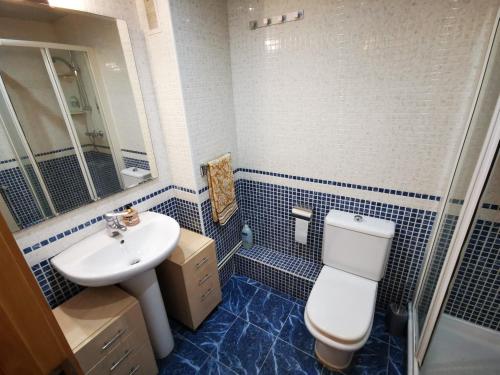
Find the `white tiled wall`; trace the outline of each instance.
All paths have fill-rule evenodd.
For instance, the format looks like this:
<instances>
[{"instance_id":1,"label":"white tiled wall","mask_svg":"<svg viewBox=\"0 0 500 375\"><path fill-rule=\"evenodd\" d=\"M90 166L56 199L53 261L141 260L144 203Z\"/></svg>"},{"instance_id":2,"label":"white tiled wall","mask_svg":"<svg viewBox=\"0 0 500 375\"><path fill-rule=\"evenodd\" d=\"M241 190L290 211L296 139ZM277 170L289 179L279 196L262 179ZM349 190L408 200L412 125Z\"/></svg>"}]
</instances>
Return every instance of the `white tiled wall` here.
<instances>
[{"instance_id":1,"label":"white tiled wall","mask_svg":"<svg viewBox=\"0 0 500 375\"><path fill-rule=\"evenodd\" d=\"M229 43L229 36L226 1L222 0L170 0L170 6L183 94L187 125L191 142L196 181L198 189L205 186L207 182L198 172L199 165L227 152L231 152L233 161L233 169L237 168L237 149L236 130L234 114Z\"/></svg>"},{"instance_id":2,"label":"white tiled wall","mask_svg":"<svg viewBox=\"0 0 500 375\"><path fill-rule=\"evenodd\" d=\"M154 90L164 133L164 140L166 147L166 156L172 167L172 183L186 188L195 189L194 165L192 159L192 148L187 130L185 108L179 73L177 53L175 45L169 7L166 1L156 2L159 25L158 29L153 32L148 31L142 0L137 0L137 7L140 13L141 26L145 34L145 38L148 48L149 65L154 77Z\"/></svg>"},{"instance_id":3,"label":"white tiled wall","mask_svg":"<svg viewBox=\"0 0 500 375\"><path fill-rule=\"evenodd\" d=\"M439 195L443 194L471 106L471 102L498 2L494 0L477 0L397 2L390 0L373 1L229 0L228 5L232 74L238 143L238 159L240 167ZM301 21L250 31L248 25L251 20L278 15L303 8L306 17Z\"/></svg>"}]
</instances>

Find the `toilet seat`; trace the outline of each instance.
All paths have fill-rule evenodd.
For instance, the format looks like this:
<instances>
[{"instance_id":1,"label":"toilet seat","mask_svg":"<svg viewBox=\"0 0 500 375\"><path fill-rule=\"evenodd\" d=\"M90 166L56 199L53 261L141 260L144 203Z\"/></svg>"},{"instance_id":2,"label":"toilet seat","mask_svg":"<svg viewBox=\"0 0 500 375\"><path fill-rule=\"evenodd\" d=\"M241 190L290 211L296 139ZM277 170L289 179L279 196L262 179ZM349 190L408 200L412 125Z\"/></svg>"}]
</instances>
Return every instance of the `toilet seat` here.
<instances>
[{"instance_id":1,"label":"toilet seat","mask_svg":"<svg viewBox=\"0 0 500 375\"><path fill-rule=\"evenodd\" d=\"M377 282L324 265L314 285L306 305L305 314L306 324L314 336L321 341L338 348L354 350L364 345L369 336L373 320L377 290Z\"/></svg>"}]
</instances>

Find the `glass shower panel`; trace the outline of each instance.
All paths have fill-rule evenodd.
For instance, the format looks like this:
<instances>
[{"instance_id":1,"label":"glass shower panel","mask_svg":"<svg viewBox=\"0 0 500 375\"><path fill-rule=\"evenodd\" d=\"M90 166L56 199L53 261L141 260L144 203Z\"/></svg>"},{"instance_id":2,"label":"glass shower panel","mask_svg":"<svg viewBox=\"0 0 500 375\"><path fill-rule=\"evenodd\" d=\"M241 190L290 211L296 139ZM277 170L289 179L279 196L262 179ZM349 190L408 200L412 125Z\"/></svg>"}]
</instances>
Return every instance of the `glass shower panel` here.
<instances>
[{"instance_id":1,"label":"glass shower panel","mask_svg":"<svg viewBox=\"0 0 500 375\"><path fill-rule=\"evenodd\" d=\"M83 51L74 51L55 49L50 49L52 60L72 118L81 147L98 197L102 198L122 190L110 142L101 110L102 106L100 105L88 59L87 53Z\"/></svg>"},{"instance_id":2,"label":"glass shower panel","mask_svg":"<svg viewBox=\"0 0 500 375\"><path fill-rule=\"evenodd\" d=\"M53 216L53 213L50 207L39 183L35 175L31 160L28 155L21 139L22 135L18 133L16 125L10 113L8 103L5 102L3 94L0 98L0 194L3 203L3 209L9 212L2 212L6 217L10 216L19 230L25 228L42 221L46 218Z\"/></svg>"},{"instance_id":3,"label":"glass shower panel","mask_svg":"<svg viewBox=\"0 0 500 375\"><path fill-rule=\"evenodd\" d=\"M498 154L478 205L465 243L461 250L459 263L455 270L453 278L447 291L447 296L420 371L422 375L451 373L455 375L467 374L498 374L500 367L500 302L498 293L500 289L500 161Z\"/></svg>"},{"instance_id":4,"label":"glass shower panel","mask_svg":"<svg viewBox=\"0 0 500 375\"><path fill-rule=\"evenodd\" d=\"M428 313L431 302L455 228L473 172L478 160L495 108L500 92L500 43L497 31L494 41L479 95L469 127L465 142L461 152L458 164L456 168L435 239L430 250L430 257L416 301L416 313L419 332L421 332Z\"/></svg>"},{"instance_id":5,"label":"glass shower panel","mask_svg":"<svg viewBox=\"0 0 500 375\"><path fill-rule=\"evenodd\" d=\"M24 136L29 144L30 151L33 155L57 212L62 213L88 203L92 202L85 179L80 168L75 151L49 76L45 66L42 53L39 48L4 46L0 46L0 68L7 92L21 127Z\"/></svg>"}]
</instances>

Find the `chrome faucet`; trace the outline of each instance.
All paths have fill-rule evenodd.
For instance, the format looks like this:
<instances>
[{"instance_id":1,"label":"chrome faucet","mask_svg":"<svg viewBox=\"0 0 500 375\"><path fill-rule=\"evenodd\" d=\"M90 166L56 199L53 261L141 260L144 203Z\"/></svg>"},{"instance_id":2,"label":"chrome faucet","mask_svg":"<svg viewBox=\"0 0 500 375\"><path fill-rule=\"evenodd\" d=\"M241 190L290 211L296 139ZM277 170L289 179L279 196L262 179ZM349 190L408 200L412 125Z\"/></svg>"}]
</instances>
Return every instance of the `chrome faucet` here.
<instances>
[{"instance_id":1,"label":"chrome faucet","mask_svg":"<svg viewBox=\"0 0 500 375\"><path fill-rule=\"evenodd\" d=\"M122 212L109 212L103 215L106 222L106 227L107 233L110 237L114 237L118 236L121 232L123 232L127 230L127 228L124 224L120 223L119 218L126 214L127 212L126 211Z\"/></svg>"}]
</instances>

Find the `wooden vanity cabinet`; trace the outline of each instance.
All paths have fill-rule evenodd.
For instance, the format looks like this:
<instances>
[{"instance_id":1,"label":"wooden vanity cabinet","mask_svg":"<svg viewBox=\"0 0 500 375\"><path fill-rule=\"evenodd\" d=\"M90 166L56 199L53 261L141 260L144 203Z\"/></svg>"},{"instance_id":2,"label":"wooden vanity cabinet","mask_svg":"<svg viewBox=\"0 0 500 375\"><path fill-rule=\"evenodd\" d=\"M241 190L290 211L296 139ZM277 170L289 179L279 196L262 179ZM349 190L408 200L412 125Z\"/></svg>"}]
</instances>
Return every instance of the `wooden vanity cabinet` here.
<instances>
[{"instance_id":1,"label":"wooden vanity cabinet","mask_svg":"<svg viewBox=\"0 0 500 375\"><path fill-rule=\"evenodd\" d=\"M153 375L158 373L155 359L140 306L136 299L116 286L98 288L88 288L53 310L55 316L84 373L91 375Z\"/></svg>"},{"instance_id":2,"label":"wooden vanity cabinet","mask_svg":"<svg viewBox=\"0 0 500 375\"><path fill-rule=\"evenodd\" d=\"M169 315L194 330L198 327L209 314L221 301L221 294L214 240L194 232L181 228L180 240L176 248L172 253L157 269L158 280L164 297L164 301Z\"/></svg>"}]
</instances>

